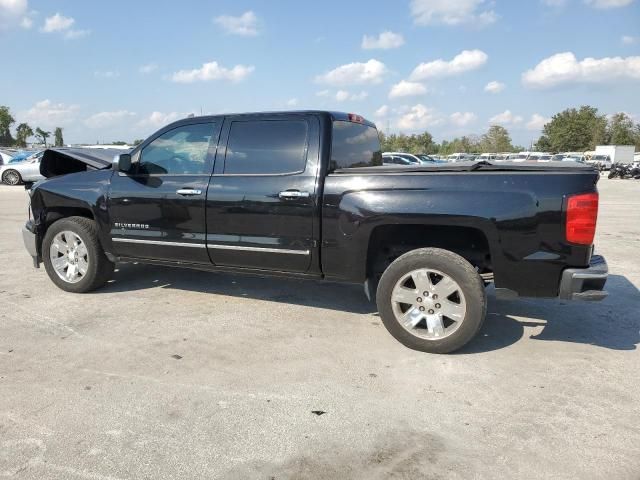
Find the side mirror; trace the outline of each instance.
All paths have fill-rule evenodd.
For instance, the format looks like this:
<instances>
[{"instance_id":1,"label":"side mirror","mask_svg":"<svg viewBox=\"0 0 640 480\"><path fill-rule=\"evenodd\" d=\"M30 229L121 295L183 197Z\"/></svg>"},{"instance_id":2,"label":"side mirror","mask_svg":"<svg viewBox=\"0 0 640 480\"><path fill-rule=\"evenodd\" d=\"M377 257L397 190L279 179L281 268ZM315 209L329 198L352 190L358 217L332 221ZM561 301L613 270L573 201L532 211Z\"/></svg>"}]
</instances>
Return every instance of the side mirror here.
<instances>
[{"instance_id":1,"label":"side mirror","mask_svg":"<svg viewBox=\"0 0 640 480\"><path fill-rule=\"evenodd\" d=\"M123 153L115 156L113 162L113 169L121 172L128 173L131 169L132 164L131 155L127 153Z\"/></svg>"}]
</instances>

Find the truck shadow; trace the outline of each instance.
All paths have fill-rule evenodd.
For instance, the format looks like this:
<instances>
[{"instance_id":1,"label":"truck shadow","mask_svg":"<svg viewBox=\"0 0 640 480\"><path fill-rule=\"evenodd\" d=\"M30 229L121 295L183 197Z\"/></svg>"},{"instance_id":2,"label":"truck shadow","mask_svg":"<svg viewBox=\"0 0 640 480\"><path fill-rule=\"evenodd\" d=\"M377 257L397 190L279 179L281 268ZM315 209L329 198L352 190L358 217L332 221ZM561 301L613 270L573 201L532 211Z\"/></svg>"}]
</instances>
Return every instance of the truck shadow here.
<instances>
[{"instance_id":1,"label":"truck shadow","mask_svg":"<svg viewBox=\"0 0 640 480\"><path fill-rule=\"evenodd\" d=\"M487 318L478 336L457 354L472 354L502 349L518 342L532 328L536 328L529 338L536 340L581 343L616 350L634 350L640 342L640 291L623 276L610 275L607 285L610 297L601 302L574 302L543 299L496 300L491 286L489 290L489 305ZM366 299L362 286L358 285L271 277L266 278L235 274L200 271L141 264L119 264L113 280L96 293L128 292L153 288L165 288L222 295L283 303L362 314L377 315L377 307Z\"/></svg>"},{"instance_id":2,"label":"truck shadow","mask_svg":"<svg viewBox=\"0 0 640 480\"><path fill-rule=\"evenodd\" d=\"M605 288L609 291L609 297L601 302L575 302L544 299L496 300L491 291L487 319L477 338L457 353L468 354L497 350L515 343L528 333L528 328L536 328L528 337L535 340L580 343L615 350L635 350L640 342L640 291L625 277L618 275L610 275Z\"/></svg>"},{"instance_id":3,"label":"truck shadow","mask_svg":"<svg viewBox=\"0 0 640 480\"><path fill-rule=\"evenodd\" d=\"M299 305L362 314L372 314L378 311L376 306L368 301L361 285L346 284L281 277L260 277L248 275L185 269L144 264L123 263L118 265L112 281L95 293L127 292L152 288L164 288L206 293Z\"/></svg>"}]
</instances>

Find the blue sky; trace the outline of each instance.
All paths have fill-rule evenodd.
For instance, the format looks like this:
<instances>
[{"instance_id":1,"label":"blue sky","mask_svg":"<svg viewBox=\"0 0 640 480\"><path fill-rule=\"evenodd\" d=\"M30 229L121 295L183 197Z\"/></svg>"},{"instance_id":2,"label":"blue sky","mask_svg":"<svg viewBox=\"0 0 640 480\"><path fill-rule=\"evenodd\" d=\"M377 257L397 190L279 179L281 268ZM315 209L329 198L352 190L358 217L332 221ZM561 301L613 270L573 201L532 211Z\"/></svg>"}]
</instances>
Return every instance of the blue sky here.
<instances>
[{"instance_id":1,"label":"blue sky","mask_svg":"<svg viewBox=\"0 0 640 480\"><path fill-rule=\"evenodd\" d=\"M605 113L624 111L640 119L640 0L368 0L308 2L285 0L87 2L76 0L0 0L0 40L4 60L0 75L1 104L9 105L16 120L47 128L63 126L67 143L141 139L166 123L189 114L313 108L356 112L374 121L384 130L409 133L429 130L437 140L464 134L482 134L492 122L507 126L515 142L525 145L538 137L544 120L564 108L590 103Z\"/></svg>"}]
</instances>

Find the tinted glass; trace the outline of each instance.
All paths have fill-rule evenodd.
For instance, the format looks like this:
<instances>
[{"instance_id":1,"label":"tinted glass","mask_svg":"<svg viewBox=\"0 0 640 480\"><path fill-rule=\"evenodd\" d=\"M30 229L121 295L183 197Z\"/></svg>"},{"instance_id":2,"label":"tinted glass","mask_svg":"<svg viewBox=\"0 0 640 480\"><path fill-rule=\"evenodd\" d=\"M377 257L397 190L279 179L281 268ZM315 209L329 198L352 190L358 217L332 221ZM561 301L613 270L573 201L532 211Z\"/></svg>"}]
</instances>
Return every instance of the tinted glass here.
<instances>
[{"instance_id":1,"label":"tinted glass","mask_svg":"<svg viewBox=\"0 0 640 480\"><path fill-rule=\"evenodd\" d=\"M343 121L333 121L333 132L331 160L330 170L345 168L351 168L377 166L382 166L382 157L380 144L376 128L362 124Z\"/></svg>"},{"instance_id":2,"label":"tinted glass","mask_svg":"<svg viewBox=\"0 0 640 480\"><path fill-rule=\"evenodd\" d=\"M139 174L197 174L210 173L207 164L208 149L214 130L214 123L205 123L181 126L171 130L163 134L142 149L138 170Z\"/></svg>"},{"instance_id":3,"label":"tinted glass","mask_svg":"<svg viewBox=\"0 0 640 480\"><path fill-rule=\"evenodd\" d=\"M302 172L305 168L307 149L308 126L305 120L262 120L260 121L243 121L233 122L230 130L224 170L224 174L278 174Z\"/></svg>"}]
</instances>

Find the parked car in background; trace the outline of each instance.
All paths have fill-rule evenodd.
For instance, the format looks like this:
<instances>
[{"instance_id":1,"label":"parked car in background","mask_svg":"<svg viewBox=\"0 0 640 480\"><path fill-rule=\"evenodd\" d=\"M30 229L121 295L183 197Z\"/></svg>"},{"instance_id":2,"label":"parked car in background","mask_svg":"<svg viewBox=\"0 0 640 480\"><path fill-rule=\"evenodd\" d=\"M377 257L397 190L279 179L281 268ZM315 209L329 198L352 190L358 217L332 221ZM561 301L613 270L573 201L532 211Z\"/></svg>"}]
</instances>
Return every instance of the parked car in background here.
<instances>
[{"instance_id":1,"label":"parked car in background","mask_svg":"<svg viewBox=\"0 0 640 480\"><path fill-rule=\"evenodd\" d=\"M20 150L22 151L17 151L13 156L12 160L8 163L18 163L23 161L34 155L38 151L30 150Z\"/></svg>"},{"instance_id":2,"label":"parked car in background","mask_svg":"<svg viewBox=\"0 0 640 480\"><path fill-rule=\"evenodd\" d=\"M483 153L481 154L475 158L475 161L493 161L497 159L497 154L493 153Z\"/></svg>"},{"instance_id":3,"label":"parked car in background","mask_svg":"<svg viewBox=\"0 0 640 480\"><path fill-rule=\"evenodd\" d=\"M26 182L34 182L44 178L40 173L40 162L44 152L43 150L32 155L23 161L18 163L12 163L0 167L0 178L2 182L8 185L17 185Z\"/></svg>"},{"instance_id":4,"label":"parked car in background","mask_svg":"<svg viewBox=\"0 0 640 480\"><path fill-rule=\"evenodd\" d=\"M505 160L513 161L518 162L522 162L526 161L529 155L528 152L520 152L522 153L517 153L509 154L506 158Z\"/></svg>"},{"instance_id":5,"label":"parked car in background","mask_svg":"<svg viewBox=\"0 0 640 480\"><path fill-rule=\"evenodd\" d=\"M383 165L390 166L395 165L416 166L420 165L420 162L417 162L397 154L386 153L382 155Z\"/></svg>"},{"instance_id":6,"label":"parked car in background","mask_svg":"<svg viewBox=\"0 0 640 480\"><path fill-rule=\"evenodd\" d=\"M594 154L596 155L592 155L590 159L585 162L592 164L601 170L610 170L612 166L612 161L609 155Z\"/></svg>"},{"instance_id":7,"label":"parked car in background","mask_svg":"<svg viewBox=\"0 0 640 480\"><path fill-rule=\"evenodd\" d=\"M468 161L471 160L472 155L465 153L454 153L447 156L447 161L450 162Z\"/></svg>"},{"instance_id":8,"label":"parked car in background","mask_svg":"<svg viewBox=\"0 0 640 480\"><path fill-rule=\"evenodd\" d=\"M0 166L8 164L12 160L13 156L9 152L2 150L0 150Z\"/></svg>"}]
</instances>

